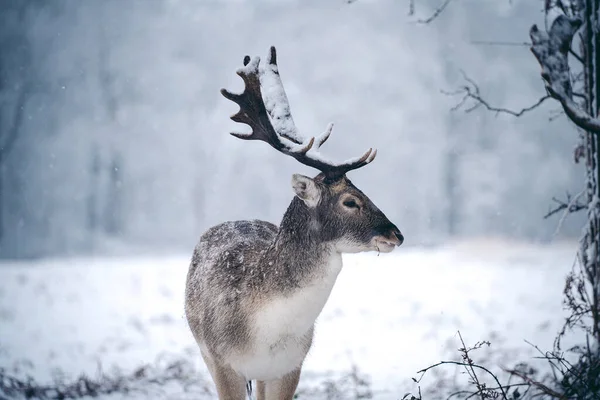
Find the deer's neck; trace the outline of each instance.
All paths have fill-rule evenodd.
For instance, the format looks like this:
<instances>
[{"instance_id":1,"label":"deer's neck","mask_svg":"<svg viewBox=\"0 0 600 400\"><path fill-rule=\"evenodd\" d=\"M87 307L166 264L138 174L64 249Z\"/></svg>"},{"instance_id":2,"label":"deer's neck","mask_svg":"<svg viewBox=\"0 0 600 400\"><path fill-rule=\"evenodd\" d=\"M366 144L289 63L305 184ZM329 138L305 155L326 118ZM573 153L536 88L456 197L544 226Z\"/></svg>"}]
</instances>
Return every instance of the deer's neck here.
<instances>
[{"instance_id":1,"label":"deer's neck","mask_svg":"<svg viewBox=\"0 0 600 400\"><path fill-rule=\"evenodd\" d=\"M279 288L285 291L297 289L312 285L316 281L327 281L333 284L341 267L341 255L335 251L332 245L322 241L321 228L317 222L312 210L308 209L300 199L294 198L283 217L278 234L271 248L266 256L269 274L275 278L275 283L279 283Z\"/></svg>"},{"instance_id":2,"label":"deer's neck","mask_svg":"<svg viewBox=\"0 0 600 400\"><path fill-rule=\"evenodd\" d=\"M261 263L263 283L259 290L267 295L253 317L256 341L254 345L257 352L263 351L271 355L267 359L270 365L277 365L277 354L284 355L282 351L293 352L297 350L305 357L306 349L302 343L312 336L311 330L328 299L342 266L342 256L320 238L319 231L309 210L296 198L290 205L283 219L277 236Z\"/></svg>"},{"instance_id":3,"label":"deer's neck","mask_svg":"<svg viewBox=\"0 0 600 400\"><path fill-rule=\"evenodd\" d=\"M323 250L327 247L323 242L321 238L321 230L314 215L314 211L309 209L300 199L294 198L290 204L281 222L278 235L274 243L280 247L285 247L295 252L313 252Z\"/></svg>"}]
</instances>

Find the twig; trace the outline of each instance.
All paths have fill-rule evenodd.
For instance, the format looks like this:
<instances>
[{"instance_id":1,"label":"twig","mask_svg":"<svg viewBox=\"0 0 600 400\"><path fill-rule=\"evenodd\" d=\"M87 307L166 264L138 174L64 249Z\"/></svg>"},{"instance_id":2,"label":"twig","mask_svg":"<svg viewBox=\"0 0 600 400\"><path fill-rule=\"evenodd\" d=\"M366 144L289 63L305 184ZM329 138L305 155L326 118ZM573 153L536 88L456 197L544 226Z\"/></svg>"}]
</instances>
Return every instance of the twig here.
<instances>
[{"instance_id":1,"label":"twig","mask_svg":"<svg viewBox=\"0 0 600 400\"><path fill-rule=\"evenodd\" d=\"M472 379L481 395L482 400L485 400L481 385L473 367L473 362L468 353L469 349L468 351L466 344L465 344L460 331L457 331L460 340L463 347L459 349L463 354L463 358L467 363L470 367L467 367L467 371Z\"/></svg>"},{"instance_id":2,"label":"twig","mask_svg":"<svg viewBox=\"0 0 600 400\"><path fill-rule=\"evenodd\" d=\"M555 399L564 400L569 400L568 398L557 392L551 389L547 386L540 382L534 380L529 377L525 374L519 371L515 370L505 370L509 373L517 376L526 382L534 386L544 393L550 396Z\"/></svg>"},{"instance_id":3,"label":"twig","mask_svg":"<svg viewBox=\"0 0 600 400\"><path fill-rule=\"evenodd\" d=\"M420 378L416 381L419 383L426 372L432 369L442 365L454 365L466 367L470 367L470 364L456 361L441 361L437 363L423 369L416 373L422 374ZM500 389L503 396L503 399L508 400L507 396L503 388L503 386L499 381L495 374L488 369L484 367L477 364L472 364L473 368L482 370L491 376L494 380Z\"/></svg>"},{"instance_id":4,"label":"twig","mask_svg":"<svg viewBox=\"0 0 600 400\"><path fill-rule=\"evenodd\" d=\"M577 212L582 210L587 209L587 205L576 202L582 194L583 196L584 190L572 198L570 194L567 193L567 198L566 202L553 197L552 200L559 205L553 209L551 209L545 214L543 218L546 219L555 214L565 209L565 214ZM561 223L564 218L564 214L561 218Z\"/></svg>"},{"instance_id":5,"label":"twig","mask_svg":"<svg viewBox=\"0 0 600 400\"><path fill-rule=\"evenodd\" d=\"M548 118L548 122L552 122L565 114L563 109L561 108L562 109L558 109L550 111L550 115L551 114Z\"/></svg>"},{"instance_id":6,"label":"twig","mask_svg":"<svg viewBox=\"0 0 600 400\"><path fill-rule=\"evenodd\" d=\"M571 48L570 47L569 52L576 60L583 64L584 63L584 59Z\"/></svg>"},{"instance_id":7,"label":"twig","mask_svg":"<svg viewBox=\"0 0 600 400\"><path fill-rule=\"evenodd\" d=\"M461 70L461 72L465 80L467 81L468 85L465 85L458 90L451 92L442 91L442 93L451 96L462 94L463 96L459 103L450 109L453 111L457 110L463 106L469 98L475 101L475 105L471 106L464 111L468 113L474 110L480 106L484 106L487 110L497 113L495 114L503 113L518 117L538 107L545 101L551 97L550 95L546 95L538 99L538 101L531 105L523 108L521 110L517 111L505 108L492 106L481 96L479 86Z\"/></svg>"},{"instance_id":8,"label":"twig","mask_svg":"<svg viewBox=\"0 0 600 400\"><path fill-rule=\"evenodd\" d=\"M495 41L484 41L474 40L476 41L471 41L472 44L479 45L501 46L513 46L524 47L531 46L531 42L517 42Z\"/></svg>"},{"instance_id":9,"label":"twig","mask_svg":"<svg viewBox=\"0 0 600 400\"><path fill-rule=\"evenodd\" d=\"M439 16L449 4L452 0L444 0L444 4L443 2L438 8L436 8L431 16L425 19L420 19L416 22L423 24L429 24Z\"/></svg>"},{"instance_id":10,"label":"twig","mask_svg":"<svg viewBox=\"0 0 600 400\"><path fill-rule=\"evenodd\" d=\"M568 214L579 211L588 207L577 203L578 199L585 193L585 189L581 190L576 196L574 196L564 208L563 207L564 211L560 218L554 233L553 232L553 237L557 236Z\"/></svg>"},{"instance_id":11,"label":"twig","mask_svg":"<svg viewBox=\"0 0 600 400\"><path fill-rule=\"evenodd\" d=\"M526 343L536 349L541 356L539 357L533 357L539 359L545 359L549 363L552 368L552 373L556 382L560 381L556 375L556 371L561 371L562 374L565 375L563 369L558 366L554 361L556 361L560 364L565 368L567 372L573 374L573 365L571 364L565 359L557 354L559 352L544 352L537 346L526 340L525 341ZM507 371L506 369L503 370Z\"/></svg>"}]
</instances>

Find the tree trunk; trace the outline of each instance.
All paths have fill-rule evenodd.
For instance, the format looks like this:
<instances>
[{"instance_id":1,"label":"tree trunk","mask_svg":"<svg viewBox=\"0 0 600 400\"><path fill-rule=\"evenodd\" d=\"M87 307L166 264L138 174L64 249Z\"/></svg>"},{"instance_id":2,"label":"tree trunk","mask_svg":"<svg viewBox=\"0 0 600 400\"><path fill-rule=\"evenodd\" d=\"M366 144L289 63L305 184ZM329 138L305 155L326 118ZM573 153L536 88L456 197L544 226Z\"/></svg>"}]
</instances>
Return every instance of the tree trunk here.
<instances>
[{"instance_id":1,"label":"tree trunk","mask_svg":"<svg viewBox=\"0 0 600 400\"><path fill-rule=\"evenodd\" d=\"M458 155L454 149L447 149L445 156L444 170L445 172L445 187L447 203L446 218L447 216L447 233L449 237L455 237L458 233L459 210L460 204L458 197L459 178L458 175Z\"/></svg>"},{"instance_id":2,"label":"tree trunk","mask_svg":"<svg viewBox=\"0 0 600 400\"><path fill-rule=\"evenodd\" d=\"M5 220L4 216L5 210L5 200L7 196L7 193L5 193L4 176L3 154L0 151L0 245L4 238L4 234Z\"/></svg>"},{"instance_id":3,"label":"tree trunk","mask_svg":"<svg viewBox=\"0 0 600 400\"><path fill-rule=\"evenodd\" d=\"M100 156L97 148L94 146L91 151L91 159L89 173L89 183L88 188L86 213L87 227L89 239L89 245L90 251L94 252L96 245L96 239L98 228L98 210L100 161Z\"/></svg>"},{"instance_id":4,"label":"tree trunk","mask_svg":"<svg viewBox=\"0 0 600 400\"><path fill-rule=\"evenodd\" d=\"M600 344L600 216L598 199L600 199L600 135L595 135L594 160L596 165L595 198L593 205L593 214L590 219L590 225L594 225L594 250L595 258L589 267L590 280L592 284L593 297L592 302L592 309L594 324L593 332L598 344ZM599 102L600 96L600 34L598 31L598 17L600 10L600 0L594 0L590 11L591 17L591 24L586 27L593 39L591 52L589 53L594 55L593 66L594 97L591 103L594 108L590 110L593 117L597 118L600 106Z\"/></svg>"},{"instance_id":5,"label":"tree trunk","mask_svg":"<svg viewBox=\"0 0 600 400\"><path fill-rule=\"evenodd\" d=\"M583 232L580 251L580 259L587 284L590 297L588 301L592 319L591 334L600 344L600 206L600 160L599 156L600 144L600 134L596 132L586 132L584 137L586 149L586 193L588 205L588 220ZM600 36L594 32L593 26L596 20L595 16L600 5L600 0L585 0L582 12L584 26L581 47L581 52L583 57L584 87L584 92L586 99L585 109L591 117L598 118L598 100L600 96L599 61L600 63Z\"/></svg>"},{"instance_id":6,"label":"tree trunk","mask_svg":"<svg viewBox=\"0 0 600 400\"><path fill-rule=\"evenodd\" d=\"M121 194L122 174L121 170L122 160L117 150L112 154L112 159L108 171L108 186L106 203L106 207L104 215L105 229L106 233L112 236L118 236L121 232L121 217L122 198Z\"/></svg>"}]
</instances>

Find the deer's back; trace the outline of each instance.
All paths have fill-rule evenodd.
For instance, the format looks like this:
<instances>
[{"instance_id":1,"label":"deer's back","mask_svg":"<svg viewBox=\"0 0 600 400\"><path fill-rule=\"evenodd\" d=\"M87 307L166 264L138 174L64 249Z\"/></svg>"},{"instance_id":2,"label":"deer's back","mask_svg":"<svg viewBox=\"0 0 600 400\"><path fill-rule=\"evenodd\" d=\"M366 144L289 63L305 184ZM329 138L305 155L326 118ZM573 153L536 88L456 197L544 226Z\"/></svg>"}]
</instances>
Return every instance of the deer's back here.
<instances>
[{"instance_id":1,"label":"deer's back","mask_svg":"<svg viewBox=\"0 0 600 400\"><path fill-rule=\"evenodd\" d=\"M275 239L278 229L274 224L259 220L226 222L213 227L204 233L194 251L187 278L185 308L190 327L197 340L208 347L213 356L225 356L225 352L233 347L238 348L243 347L249 339L249 322L243 318L249 314L245 308L251 306L252 288L260 285L262 270L259 266L259 262Z\"/></svg>"}]
</instances>

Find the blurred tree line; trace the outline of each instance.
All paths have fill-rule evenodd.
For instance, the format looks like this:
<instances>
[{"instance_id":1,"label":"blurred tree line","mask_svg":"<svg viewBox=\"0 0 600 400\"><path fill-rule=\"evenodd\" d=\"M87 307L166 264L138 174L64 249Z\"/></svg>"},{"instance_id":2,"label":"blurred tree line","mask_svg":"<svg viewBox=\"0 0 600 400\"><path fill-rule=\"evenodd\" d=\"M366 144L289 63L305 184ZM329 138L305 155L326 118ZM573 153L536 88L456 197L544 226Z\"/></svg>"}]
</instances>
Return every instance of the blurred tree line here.
<instances>
[{"instance_id":1,"label":"blurred tree line","mask_svg":"<svg viewBox=\"0 0 600 400\"><path fill-rule=\"evenodd\" d=\"M203 230L223 220L259 218L277 222L290 201L289 176L300 168L259 144L237 143L227 134L233 127L227 117L236 110L219 97L219 87L240 87L234 70L245 53L262 54L274 43L286 61L284 78L298 127L306 132L319 132L332 120L341 134L332 143L331 157L342 158L368 145L381 150L370 171L356 171L354 178L407 234L407 244L434 243L454 237L502 236L530 240L552 240L557 222L543 220L549 198L580 187L582 175L568 160L577 139L549 132L567 129L567 121L525 116L517 121L475 109L473 118L461 118L449 111L456 100L439 93L462 81L461 67L486 90L496 104L526 104L535 99L540 85L527 53L513 49L472 46L473 37L515 35L519 25L526 26L536 5L523 1L509 9L493 2L479 2L447 9L448 19L418 30L401 19L407 14L406 2L391 2L385 7L372 7L356 2L350 6L334 0L316 3L254 3L166 1L143 2L110 0L91 2L24 0L0 0L0 258L74 254L98 254L112 251L189 250ZM581 221L576 218L564 224L560 237L577 237ZM533 73L514 75L525 68ZM486 23L464 24L466 20Z\"/></svg>"}]
</instances>

